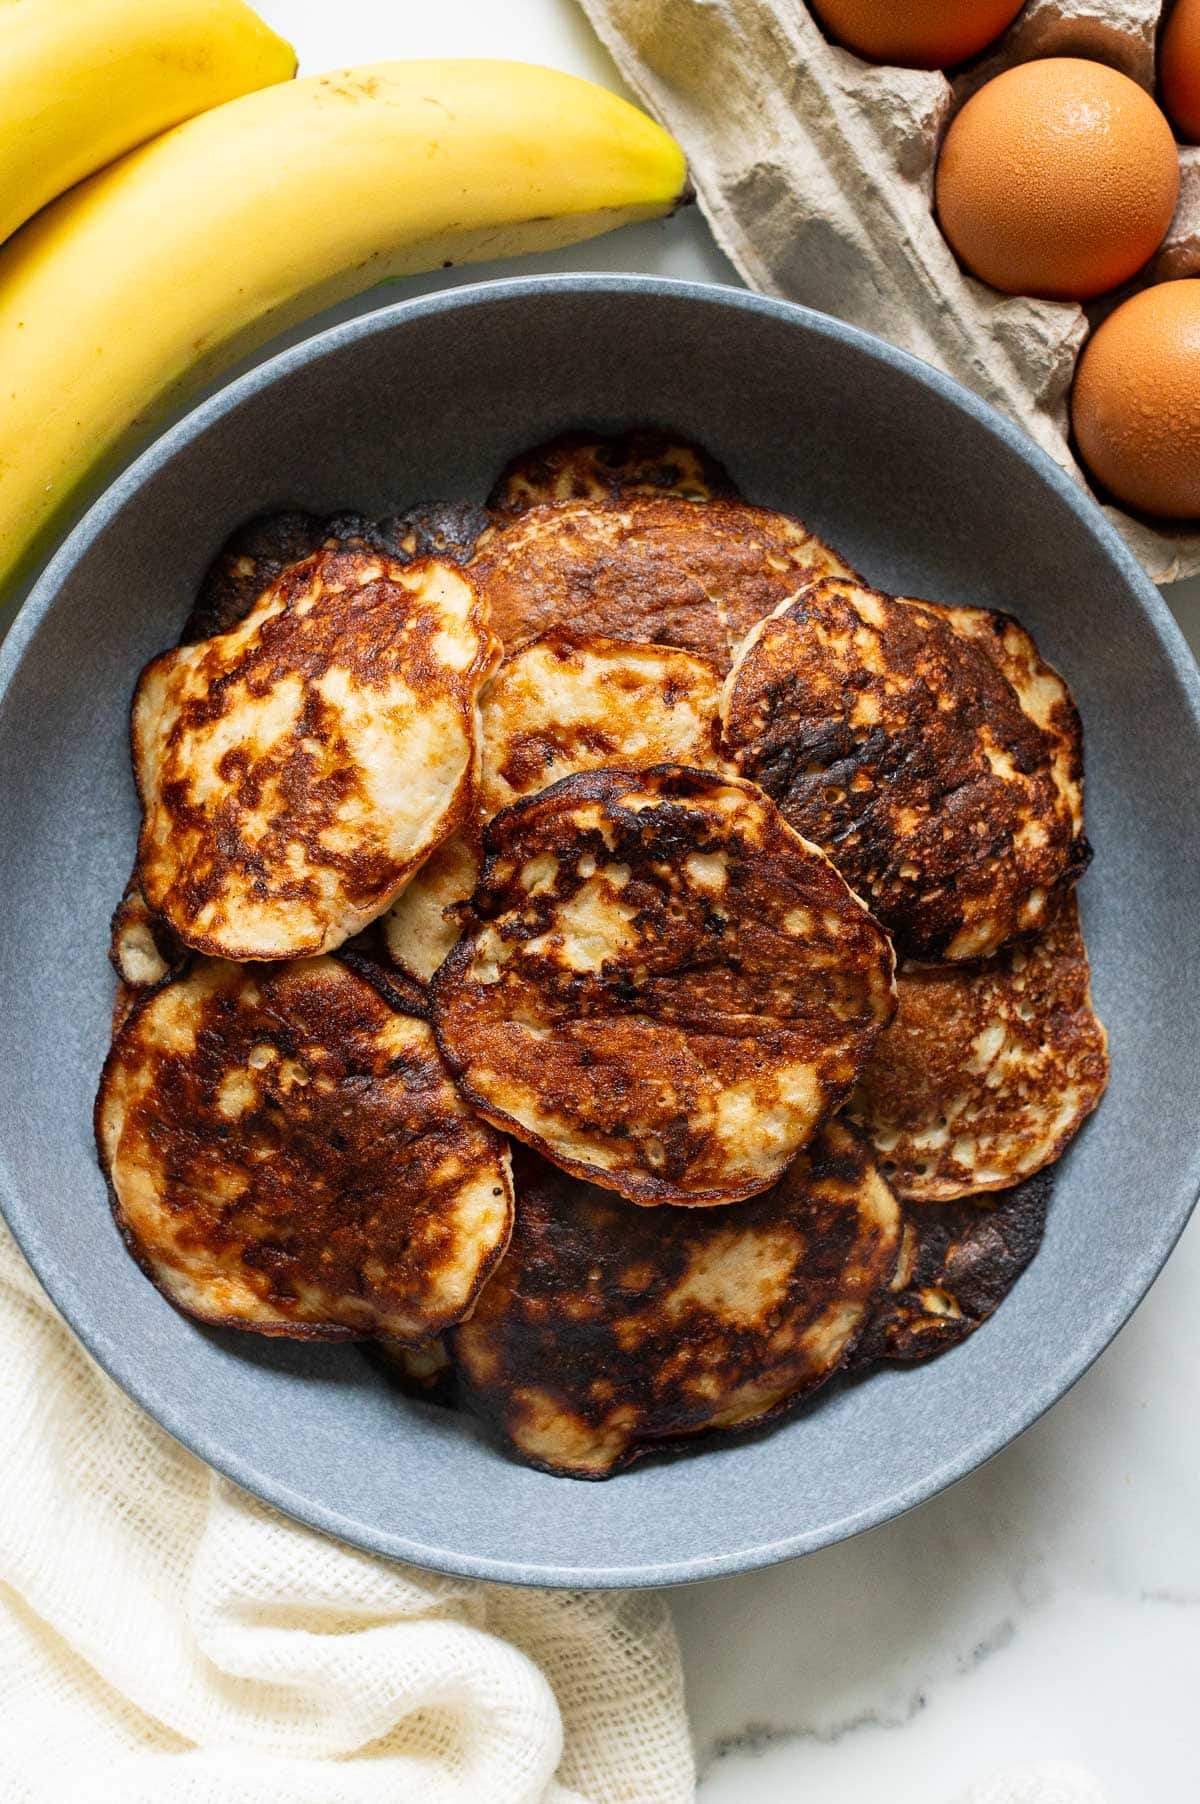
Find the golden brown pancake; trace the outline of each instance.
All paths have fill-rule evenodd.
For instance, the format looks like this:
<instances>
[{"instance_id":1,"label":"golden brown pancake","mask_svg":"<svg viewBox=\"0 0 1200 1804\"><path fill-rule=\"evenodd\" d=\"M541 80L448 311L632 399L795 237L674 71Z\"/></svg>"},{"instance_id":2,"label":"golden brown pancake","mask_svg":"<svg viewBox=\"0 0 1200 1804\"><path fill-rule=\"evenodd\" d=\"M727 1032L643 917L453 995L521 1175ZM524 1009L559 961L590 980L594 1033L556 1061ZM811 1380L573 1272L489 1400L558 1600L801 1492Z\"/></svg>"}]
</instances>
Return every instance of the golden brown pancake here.
<instances>
[{"instance_id":1,"label":"golden brown pancake","mask_svg":"<svg viewBox=\"0 0 1200 1804\"><path fill-rule=\"evenodd\" d=\"M697 1435L756 1426L811 1393L843 1363L893 1271L899 1236L899 1208L858 1135L835 1120L768 1194L738 1205L714 1210L639 1209L557 1170L521 1148L515 1152L516 1223L510 1248L471 1317L451 1338L464 1402L496 1427L522 1459L548 1472L602 1479L642 1454Z\"/></svg>"},{"instance_id":2,"label":"golden brown pancake","mask_svg":"<svg viewBox=\"0 0 1200 1804\"><path fill-rule=\"evenodd\" d=\"M676 648L565 632L549 633L507 657L487 686L481 701L482 751L480 800L484 818L574 772L613 764L628 768L670 762L732 774L719 749L720 676L711 663Z\"/></svg>"},{"instance_id":3,"label":"golden brown pancake","mask_svg":"<svg viewBox=\"0 0 1200 1804\"><path fill-rule=\"evenodd\" d=\"M1083 793L1083 738L1081 721L1071 693L1061 675L1043 660L1030 634L1010 614L981 608L948 607L926 602L909 602L943 618L956 633L977 643L1000 669L1017 694L1022 710L1050 741L1052 771L1062 807L1069 815L1076 840L1084 846Z\"/></svg>"},{"instance_id":4,"label":"golden brown pancake","mask_svg":"<svg viewBox=\"0 0 1200 1804\"><path fill-rule=\"evenodd\" d=\"M1044 932L976 964L903 967L898 975L899 1006L895 1019L878 1039L847 1109L872 1142L897 1195L914 1200L942 1200L1009 1187L1059 1158L1103 1094L1108 1078L1107 1035L1092 1009L1088 960L1080 928L1077 897L1069 894Z\"/></svg>"},{"instance_id":5,"label":"golden brown pancake","mask_svg":"<svg viewBox=\"0 0 1200 1804\"><path fill-rule=\"evenodd\" d=\"M417 1347L407 1347L395 1341L374 1341L363 1348L372 1362L383 1370L389 1382L408 1397L453 1408L457 1400L456 1374L445 1338L440 1336Z\"/></svg>"},{"instance_id":6,"label":"golden brown pancake","mask_svg":"<svg viewBox=\"0 0 1200 1804\"><path fill-rule=\"evenodd\" d=\"M489 499L489 506L498 513L517 514L532 506L572 500L616 501L631 493L655 495L672 494L695 502L736 496L737 490L724 468L701 446L654 427L642 427L611 435L578 431L568 432L515 456L502 472Z\"/></svg>"},{"instance_id":7,"label":"golden brown pancake","mask_svg":"<svg viewBox=\"0 0 1200 1804\"><path fill-rule=\"evenodd\" d=\"M822 847L888 928L903 954L927 960L984 958L1015 935L1036 931L1050 916L1059 898L1086 866L1089 852L1081 836L1082 793L1062 794L1062 748L1025 709L995 656L937 612L840 580L825 580L802 591L747 637L727 681L722 710L725 746L743 772L773 795L792 827Z\"/></svg>"},{"instance_id":8,"label":"golden brown pancake","mask_svg":"<svg viewBox=\"0 0 1200 1804\"><path fill-rule=\"evenodd\" d=\"M116 1033L138 998L181 967L187 956L187 951L170 930L148 907L139 887L135 870L112 917L110 933L109 959L118 980L114 994L111 1020L112 1032Z\"/></svg>"},{"instance_id":9,"label":"golden brown pancake","mask_svg":"<svg viewBox=\"0 0 1200 1804\"><path fill-rule=\"evenodd\" d=\"M182 963L186 955L186 949L163 921L151 911L140 889L135 871L112 918L109 957L114 970L121 981L132 992L140 992L155 986Z\"/></svg>"},{"instance_id":10,"label":"golden brown pancake","mask_svg":"<svg viewBox=\"0 0 1200 1804\"><path fill-rule=\"evenodd\" d=\"M962 1341L994 1313L1039 1250L1054 1179L1054 1168L1046 1168L1013 1188L976 1199L903 1206L904 1227L899 1259L889 1292L882 1298L852 1358L856 1368L882 1360L914 1361L933 1356Z\"/></svg>"},{"instance_id":11,"label":"golden brown pancake","mask_svg":"<svg viewBox=\"0 0 1200 1804\"><path fill-rule=\"evenodd\" d=\"M377 521L349 510L322 517L299 510L285 510L252 518L234 531L211 562L179 639L184 645L228 632L242 621L263 594L287 568L320 550L372 550L402 562L427 556L462 562L471 554L478 533L487 523L486 512L467 503L435 501Z\"/></svg>"},{"instance_id":12,"label":"golden brown pancake","mask_svg":"<svg viewBox=\"0 0 1200 1804\"><path fill-rule=\"evenodd\" d=\"M478 827L473 831L463 828L453 834L435 851L398 896L380 922L389 963L416 982L427 983L461 936L461 913L470 898L478 878L482 858Z\"/></svg>"},{"instance_id":13,"label":"golden brown pancake","mask_svg":"<svg viewBox=\"0 0 1200 1804\"><path fill-rule=\"evenodd\" d=\"M717 748L720 678L712 665L679 649L555 632L525 646L505 660L484 691L481 706L482 748L480 784L481 822L491 818L501 808L577 770L618 764L623 768L668 762L729 771ZM459 936L461 910L474 889L482 859L477 837L464 830L445 843L411 880L384 919L392 962L419 981L428 981Z\"/></svg>"},{"instance_id":14,"label":"golden brown pancake","mask_svg":"<svg viewBox=\"0 0 1200 1804\"><path fill-rule=\"evenodd\" d=\"M184 646L228 632L238 625L288 566L300 562L322 548L334 548L337 542L330 529L330 520L295 509L252 518L234 531L208 567L179 640ZM362 531L351 540L355 549L365 544L369 527L363 520Z\"/></svg>"},{"instance_id":15,"label":"golden brown pancake","mask_svg":"<svg viewBox=\"0 0 1200 1804\"><path fill-rule=\"evenodd\" d=\"M470 567L491 604L493 627L508 651L548 631L562 629L673 646L696 653L725 671L745 632L805 583L828 574L853 575L839 557L797 520L738 500L718 498L701 505L674 495L631 494L618 501L579 501L533 506L510 519L500 518L480 535Z\"/></svg>"},{"instance_id":16,"label":"golden brown pancake","mask_svg":"<svg viewBox=\"0 0 1200 1804\"><path fill-rule=\"evenodd\" d=\"M419 1343L465 1316L506 1245L511 1223L511 1187L506 1143L467 1110L442 1065L427 1021L392 1006L364 977L334 958L272 965L239 965L203 959L138 1002L117 1034L105 1065L96 1106L97 1143L112 1190L116 1219L131 1253L173 1304L204 1322L277 1335L329 1339L386 1336Z\"/></svg>"},{"instance_id":17,"label":"golden brown pancake","mask_svg":"<svg viewBox=\"0 0 1200 1804\"><path fill-rule=\"evenodd\" d=\"M486 627L486 606L459 569L431 559L403 565L370 551L324 551L285 570L241 624L223 635L162 655L143 671L134 700L132 728L135 770L144 811L137 871L144 898L185 944L206 953L240 959L302 956L334 948L384 910L412 873L470 812L477 741L476 699L499 650Z\"/></svg>"},{"instance_id":18,"label":"golden brown pancake","mask_svg":"<svg viewBox=\"0 0 1200 1804\"><path fill-rule=\"evenodd\" d=\"M766 1190L848 1093L894 1004L892 951L886 937L825 858L790 831L771 803L749 784L668 765L640 772L603 769L574 775L500 813L484 832L485 865L464 936L434 977L432 995L438 1042L479 1112L571 1172L642 1203L717 1204Z\"/></svg>"}]
</instances>

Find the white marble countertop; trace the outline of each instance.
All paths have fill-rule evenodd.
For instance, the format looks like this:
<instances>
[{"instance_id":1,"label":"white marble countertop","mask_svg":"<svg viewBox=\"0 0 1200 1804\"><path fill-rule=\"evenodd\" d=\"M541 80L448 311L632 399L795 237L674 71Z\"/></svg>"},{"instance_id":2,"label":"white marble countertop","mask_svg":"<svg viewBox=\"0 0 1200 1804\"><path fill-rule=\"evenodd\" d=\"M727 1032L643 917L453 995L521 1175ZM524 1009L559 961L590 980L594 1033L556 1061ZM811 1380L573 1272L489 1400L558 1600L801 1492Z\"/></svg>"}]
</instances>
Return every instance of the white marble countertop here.
<instances>
[{"instance_id":1,"label":"white marble countertop","mask_svg":"<svg viewBox=\"0 0 1200 1804\"><path fill-rule=\"evenodd\" d=\"M954 1804L969 1785L1008 1765L1041 1759L1074 1760L1092 1770L1112 1804L1182 1804L1198 1795L1195 1717L1200 1644L1200 1224L1196 1219L1143 1308L1099 1363L1049 1416L980 1472L904 1519L838 1548L770 1571L681 1590L673 1597L683 1644L704 1804L877 1804ZM555 64L620 88L618 78L571 0L443 0L425 7L398 0L256 0L260 11L297 44L304 70L398 55L504 55ZM529 261L534 268L638 270L712 280L735 280L695 210L673 220L612 235L570 253ZM1200 649L1200 579L1166 592L1195 648ZM445 284L440 274L391 294Z\"/></svg>"}]
</instances>

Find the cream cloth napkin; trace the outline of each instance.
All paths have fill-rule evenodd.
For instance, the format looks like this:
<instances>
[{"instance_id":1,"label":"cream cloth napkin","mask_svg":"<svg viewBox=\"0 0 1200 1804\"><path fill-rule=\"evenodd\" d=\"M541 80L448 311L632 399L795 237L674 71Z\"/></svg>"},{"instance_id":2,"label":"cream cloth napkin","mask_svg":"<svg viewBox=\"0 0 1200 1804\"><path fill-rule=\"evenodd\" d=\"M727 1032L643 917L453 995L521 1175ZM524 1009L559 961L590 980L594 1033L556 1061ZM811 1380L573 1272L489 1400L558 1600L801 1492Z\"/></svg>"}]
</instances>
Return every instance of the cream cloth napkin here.
<instances>
[{"instance_id":1,"label":"cream cloth napkin","mask_svg":"<svg viewBox=\"0 0 1200 1804\"><path fill-rule=\"evenodd\" d=\"M57 1316L5 1229L0 1225L0 1798L7 1804L349 1804L686 1804L695 1791L678 1650L667 1607L657 1595L537 1592L438 1578L359 1553L285 1520L212 1473L163 1433L100 1372Z\"/></svg>"},{"instance_id":2,"label":"cream cloth napkin","mask_svg":"<svg viewBox=\"0 0 1200 1804\"><path fill-rule=\"evenodd\" d=\"M439 1804L689 1804L695 1790L678 1649L666 1604L656 1594L525 1591L435 1577L364 1555L287 1521L215 1475L169 1438L101 1373L58 1317L2 1224L0 1228L0 1762L1 1804ZM959 1804L1106 1804L1091 1778L1077 1767L1054 1764L1001 1775L971 1790Z\"/></svg>"}]
</instances>

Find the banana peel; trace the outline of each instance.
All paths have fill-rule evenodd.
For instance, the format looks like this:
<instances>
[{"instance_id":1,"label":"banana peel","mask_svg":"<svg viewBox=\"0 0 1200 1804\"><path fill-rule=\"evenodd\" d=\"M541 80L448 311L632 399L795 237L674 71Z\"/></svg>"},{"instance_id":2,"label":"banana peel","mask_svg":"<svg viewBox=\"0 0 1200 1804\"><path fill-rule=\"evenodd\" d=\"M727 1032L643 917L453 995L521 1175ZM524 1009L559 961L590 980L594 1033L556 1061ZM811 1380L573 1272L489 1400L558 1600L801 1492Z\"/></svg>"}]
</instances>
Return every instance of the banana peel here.
<instances>
[{"instance_id":1,"label":"banana peel","mask_svg":"<svg viewBox=\"0 0 1200 1804\"><path fill-rule=\"evenodd\" d=\"M318 310L388 279L457 264L564 247L624 224L668 214L687 194L683 151L650 117L604 88L554 70L500 61L383 62L262 89L193 118L102 170L46 208L0 250L0 593L13 594L69 504L135 428L143 435L199 386L269 338Z\"/></svg>"}]
</instances>

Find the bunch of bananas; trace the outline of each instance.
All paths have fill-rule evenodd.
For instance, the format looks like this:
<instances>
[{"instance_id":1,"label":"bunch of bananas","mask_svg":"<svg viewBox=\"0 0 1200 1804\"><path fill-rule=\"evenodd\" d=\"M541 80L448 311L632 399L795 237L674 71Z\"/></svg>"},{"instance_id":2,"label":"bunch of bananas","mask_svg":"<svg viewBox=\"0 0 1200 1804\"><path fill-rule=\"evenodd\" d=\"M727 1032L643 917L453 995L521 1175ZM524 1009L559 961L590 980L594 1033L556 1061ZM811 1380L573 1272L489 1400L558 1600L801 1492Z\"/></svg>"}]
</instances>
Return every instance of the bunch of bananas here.
<instances>
[{"instance_id":1,"label":"bunch of bananas","mask_svg":"<svg viewBox=\"0 0 1200 1804\"><path fill-rule=\"evenodd\" d=\"M310 312L386 279L442 266L565 246L631 221L660 216L679 202L687 179L681 150L651 119L609 92L553 70L497 61L392 62L296 80L294 52L239 0L26 0L0 13L0 66L7 104L0 132L0 472L0 587L9 590L43 549L61 511L133 428L144 432L191 388Z\"/></svg>"}]
</instances>

